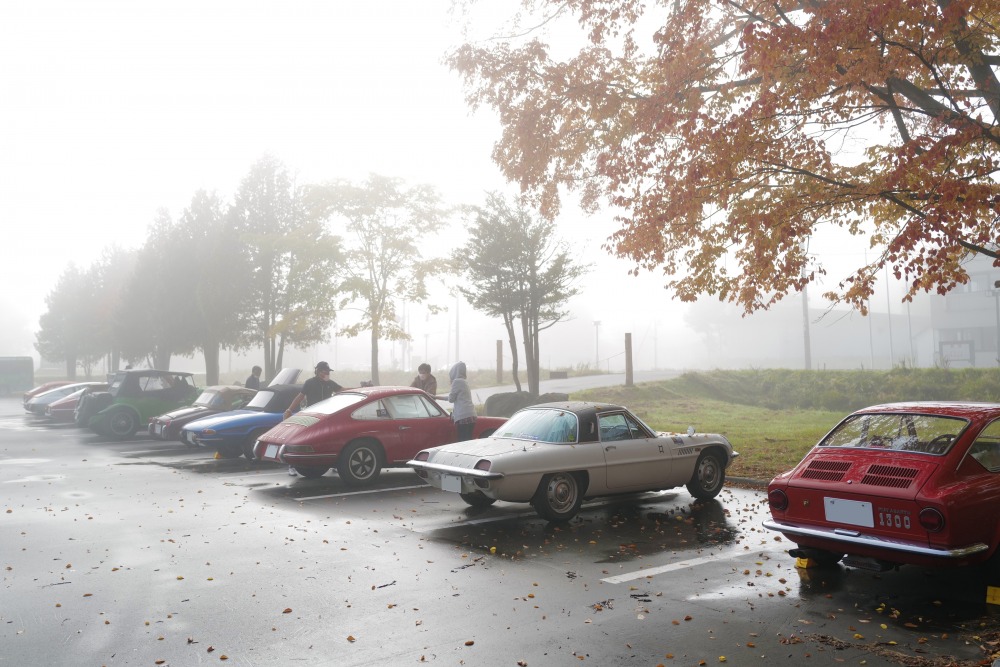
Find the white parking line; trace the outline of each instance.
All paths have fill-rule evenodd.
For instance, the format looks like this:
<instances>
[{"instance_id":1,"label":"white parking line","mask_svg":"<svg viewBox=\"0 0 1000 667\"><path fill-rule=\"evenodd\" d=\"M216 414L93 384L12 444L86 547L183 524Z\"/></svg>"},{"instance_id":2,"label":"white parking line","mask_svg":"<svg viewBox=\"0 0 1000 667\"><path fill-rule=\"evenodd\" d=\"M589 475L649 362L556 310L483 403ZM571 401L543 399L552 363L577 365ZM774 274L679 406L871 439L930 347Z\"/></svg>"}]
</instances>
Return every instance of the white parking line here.
<instances>
[{"instance_id":1,"label":"white parking line","mask_svg":"<svg viewBox=\"0 0 1000 667\"><path fill-rule=\"evenodd\" d=\"M387 491L393 491L414 489L421 488L431 488L424 484L401 487L394 487L382 489L375 489L359 491L331 494L318 496L297 498L296 500L302 501L338 497L386 492Z\"/></svg>"},{"instance_id":2,"label":"white parking line","mask_svg":"<svg viewBox=\"0 0 1000 667\"><path fill-rule=\"evenodd\" d=\"M643 579L668 572L690 568L710 562L719 560L720 556L716 555L682 561L658 567L645 569L630 573L618 575L601 579L603 583L619 584L639 579Z\"/></svg>"}]
</instances>

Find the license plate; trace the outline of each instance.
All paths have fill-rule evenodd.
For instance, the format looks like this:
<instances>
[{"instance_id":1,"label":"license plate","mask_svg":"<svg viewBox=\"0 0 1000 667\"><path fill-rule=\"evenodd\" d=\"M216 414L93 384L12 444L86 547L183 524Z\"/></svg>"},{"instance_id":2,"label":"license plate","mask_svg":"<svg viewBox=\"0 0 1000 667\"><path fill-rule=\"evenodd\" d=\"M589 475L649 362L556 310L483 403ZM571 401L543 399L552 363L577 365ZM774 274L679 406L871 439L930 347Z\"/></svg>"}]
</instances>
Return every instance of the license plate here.
<instances>
[{"instance_id":1,"label":"license plate","mask_svg":"<svg viewBox=\"0 0 1000 667\"><path fill-rule=\"evenodd\" d=\"M162 434L162 430L163 428L161 424L155 424L154 427L154 434L158 435Z\"/></svg>"},{"instance_id":2,"label":"license plate","mask_svg":"<svg viewBox=\"0 0 1000 667\"><path fill-rule=\"evenodd\" d=\"M443 474L441 477L441 490L460 493L462 490L462 484L461 477L453 475Z\"/></svg>"},{"instance_id":3,"label":"license plate","mask_svg":"<svg viewBox=\"0 0 1000 667\"><path fill-rule=\"evenodd\" d=\"M849 500L826 497L824 499L826 521L866 527L874 527L874 514L871 502Z\"/></svg>"},{"instance_id":4,"label":"license plate","mask_svg":"<svg viewBox=\"0 0 1000 667\"><path fill-rule=\"evenodd\" d=\"M196 439L193 433L194 432L188 432L187 431L186 436L187 441L191 444L197 444Z\"/></svg>"},{"instance_id":5,"label":"license plate","mask_svg":"<svg viewBox=\"0 0 1000 667\"><path fill-rule=\"evenodd\" d=\"M278 454L279 446L276 444L268 444L265 451L264 458L276 459Z\"/></svg>"}]
</instances>

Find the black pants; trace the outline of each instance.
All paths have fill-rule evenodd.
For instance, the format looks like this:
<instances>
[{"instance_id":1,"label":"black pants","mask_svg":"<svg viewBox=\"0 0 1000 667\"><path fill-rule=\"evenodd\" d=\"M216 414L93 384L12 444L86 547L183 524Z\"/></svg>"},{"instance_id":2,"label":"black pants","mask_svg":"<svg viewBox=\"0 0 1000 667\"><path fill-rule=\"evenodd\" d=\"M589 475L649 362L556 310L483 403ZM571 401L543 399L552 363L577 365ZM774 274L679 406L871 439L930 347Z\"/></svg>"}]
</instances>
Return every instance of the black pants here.
<instances>
[{"instance_id":1,"label":"black pants","mask_svg":"<svg viewBox=\"0 0 1000 667\"><path fill-rule=\"evenodd\" d=\"M474 428L475 424L475 420L474 418L467 423L456 423L457 441L459 442L473 439Z\"/></svg>"}]
</instances>

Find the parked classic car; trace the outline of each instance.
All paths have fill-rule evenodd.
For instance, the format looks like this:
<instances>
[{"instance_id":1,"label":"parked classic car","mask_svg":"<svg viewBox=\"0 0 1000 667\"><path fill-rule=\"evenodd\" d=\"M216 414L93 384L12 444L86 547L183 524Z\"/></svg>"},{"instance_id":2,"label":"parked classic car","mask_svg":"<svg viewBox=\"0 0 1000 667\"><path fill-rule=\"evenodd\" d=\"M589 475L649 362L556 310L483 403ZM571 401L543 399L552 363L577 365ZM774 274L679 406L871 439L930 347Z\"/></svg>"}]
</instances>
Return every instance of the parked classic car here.
<instances>
[{"instance_id":1,"label":"parked classic car","mask_svg":"<svg viewBox=\"0 0 1000 667\"><path fill-rule=\"evenodd\" d=\"M180 439L182 427L191 422L212 415L244 408L258 391L235 385L218 385L205 388L193 404L150 418L148 425L148 431L151 436L163 440L175 440Z\"/></svg>"},{"instance_id":2,"label":"parked classic car","mask_svg":"<svg viewBox=\"0 0 1000 667\"><path fill-rule=\"evenodd\" d=\"M374 482L384 467L402 466L417 452L426 447L453 442L456 437L456 430L448 412L422 390L409 387L379 386L346 390L302 410L259 438L255 448L256 457L265 461L277 461L288 464L304 477L313 478L321 476L334 466L346 484L357 485ZM478 438L487 436L507 420L494 417L478 417L472 434Z\"/></svg>"},{"instance_id":3,"label":"parked classic car","mask_svg":"<svg viewBox=\"0 0 1000 667\"><path fill-rule=\"evenodd\" d=\"M252 460L254 456L254 444L257 438L274 426L282 421L284 412L301 390L302 385L271 385L258 391L245 408L204 417L191 422L182 427L180 439L189 444L208 448L217 451L222 458L233 458L243 455Z\"/></svg>"},{"instance_id":4,"label":"parked classic car","mask_svg":"<svg viewBox=\"0 0 1000 667\"><path fill-rule=\"evenodd\" d=\"M112 378L107 392L92 392L83 396L76 409L75 420L78 425L88 426L100 434L117 438L131 437L142 426L146 425L150 417L191 403L199 393L191 373L144 369L119 371Z\"/></svg>"},{"instance_id":5,"label":"parked classic car","mask_svg":"<svg viewBox=\"0 0 1000 667\"><path fill-rule=\"evenodd\" d=\"M1000 532L995 518L1000 510L1000 404L945 402L918 402L875 405L849 415L812 448L795 468L774 478L767 487L771 518L763 526L779 532L797 545L788 554L820 564L843 562L850 567L883 570L903 564L934 565L970 565L984 562L996 555Z\"/></svg>"},{"instance_id":6,"label":"parked classic car","mask_svg":"<svg viewBox=\"0 0 1000 667\"><path fill-rule=\"evenodd\" d=\"M567 521L577 514L584 499L598 496L660 490L685 485L693 497L706 500L715 497L724 485L726 468L738 454L723 435L656 433L624 407L609 404L569 401L536 405L518 411L490 438L425 449L408 462L425 481L442 490L456 492L471 506L487 506L498 500L531 503L539 515L551 521Z\"/></svg>"},{"instance_id":7,"label":"parked classic car","mask_svg":"<svg viewBox=\"0 0 1000 667\"><path fill-rule=\"evenodd\" d=\"M107 383L95 382L77 382L59 386L37 394L24 401L24 407L26 411L36 415L45 415L46 407L51 404L76 392L86 388L92 388Z\"/></svg>"},{"instance_id":8,"label":"parked classic car","mask_svg":"<svg viewBox=\"0 0 1000 667\"><path fill-rule=\"evenodd\" d=\"M84 394L96 391L106 391L108 388L108 384L104 382L79 389L72 393L51 403L45 407L45 417L51 421L62 422L73 422L76 408Z\"/></svg>"},{"instance_id":9,"label":"parked classic car","mask_svg":"<svg viewBox=\"0 0 1000 667\"><path fill-rule=\"evenodd\" d=\"M29 399L41 393L63 386L75 383L71 380L62 380L58 381L52 381L44 383L24 392L23 395L23 403L26 408Z\"/></svg>"}]
</instances>

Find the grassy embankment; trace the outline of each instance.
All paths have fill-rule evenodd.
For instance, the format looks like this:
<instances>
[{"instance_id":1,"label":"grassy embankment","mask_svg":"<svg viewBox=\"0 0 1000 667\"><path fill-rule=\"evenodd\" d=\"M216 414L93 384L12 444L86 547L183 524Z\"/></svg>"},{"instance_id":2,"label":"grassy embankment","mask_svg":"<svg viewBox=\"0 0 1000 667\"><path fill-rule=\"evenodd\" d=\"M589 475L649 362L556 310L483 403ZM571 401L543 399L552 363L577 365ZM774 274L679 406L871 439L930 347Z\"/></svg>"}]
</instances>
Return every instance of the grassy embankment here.
<instances>
[{"instance_id":1,"label":"grassy embankment","mask_svg":"<svg viewBox=\"0 0 1000 667\"><path fill-rule=\"evenodd\" d=\"M996 369L895 369L891 371L814 371L758 370L687 373L674 380L638 385L628 388L622 386L591 390L574 394L572 398L617 403L627 406L651 426L659 430L684 432L690 424L701 432L715 432L727 435L740 455L728 475L765 480L795 465L807 451L848 413L856 409L877 403L916 400L955 400L1000 401L1000 372Z\"/></svg>"}]
</instances>

